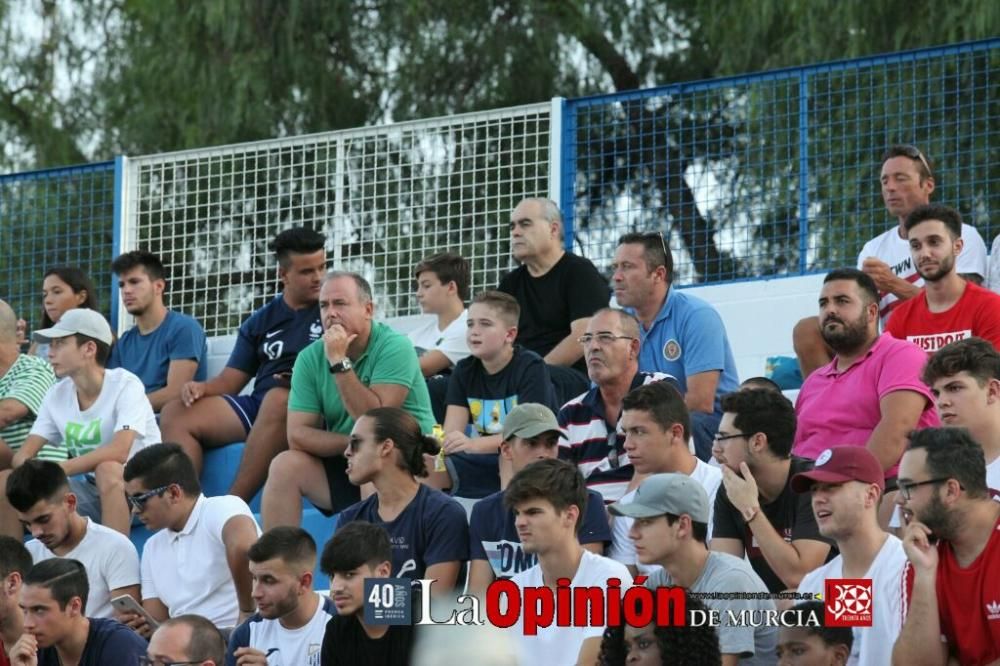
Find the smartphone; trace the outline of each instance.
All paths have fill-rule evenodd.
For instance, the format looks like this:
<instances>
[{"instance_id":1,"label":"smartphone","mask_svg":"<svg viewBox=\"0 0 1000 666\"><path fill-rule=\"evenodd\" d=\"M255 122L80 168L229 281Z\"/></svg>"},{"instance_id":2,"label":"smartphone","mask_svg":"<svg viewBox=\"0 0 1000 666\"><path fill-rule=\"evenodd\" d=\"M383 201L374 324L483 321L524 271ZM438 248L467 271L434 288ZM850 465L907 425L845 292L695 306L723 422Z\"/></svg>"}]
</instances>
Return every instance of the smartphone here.
<instances>
[{"instance_id":1,"label":"smartphone","mask_svg":"<svg viewBox=\"0 0 1000 666\"><path fill-rule=\"evenodd\" d=\"M110 600L114 609L121 613L134 613L143 616L148 624L151 630L157 629L159 624L134 598L128 595L122 595Z\"/></svg>"}]
</instances>

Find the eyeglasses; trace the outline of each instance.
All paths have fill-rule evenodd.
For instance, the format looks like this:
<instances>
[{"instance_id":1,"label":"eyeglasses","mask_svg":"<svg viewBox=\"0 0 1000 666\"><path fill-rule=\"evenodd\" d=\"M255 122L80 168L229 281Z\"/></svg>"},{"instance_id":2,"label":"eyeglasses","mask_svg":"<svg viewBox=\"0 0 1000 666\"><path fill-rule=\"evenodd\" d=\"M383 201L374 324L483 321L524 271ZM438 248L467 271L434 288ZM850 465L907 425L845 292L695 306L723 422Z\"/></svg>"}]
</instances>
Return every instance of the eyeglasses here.
<instances>
[{"instance_id":1,"label":"eyeglasses","mask_svg":"<svg viewBox=\"0 0 1000 666\"><path fill-rule=\"evenodd\" d=\"M600 345L608 345L619 339L623 339L634 340L635 338L631 336L619 335L608 333L588 334L590 333L581 336L577 339L578 343L585 346L595 341Z\"/></svg>"},{"instance_id":2,"label":"eyeglasses","mask_svg":"<svg viewBox=\"0 0 1000 666\"><path fill-rule=\"evenodd\" d=\"M942 483L947 481L952 477L943 477L912 483L898 483L898 489L904 500L909 501L911 497L911 493L914 488L925 485Z\"/></svg>"},{"instance_id":3,"label":"eyeglasses","mask_svg":"<svg viewBox=\"0 0 1000 666\"><path fill-rule=\"evenodd\" d=\"M607 440L607 445L609 448L609 452L607 458L610 466L612 470L618 470L621 464L618 446L618 434L616 430L612 430L608 435Z\"/></svg>"},{"instance_id":4,"label":"eyeglasses","mask_svg":"<svg viewBox=\"0 0 1000 666\"><path fill-rule=\"evenodd\" d=\"M745 438L748 436L743 433L739 433L728 435L723 435L719 433L716 433L713 439L714 442L720 442L731 439L736 438Z\"/></svg>"},{"instance_id":5,"label":"eyeglasses","mask_svg":"<svg viewBox=\"0 0 1000 666\"><path fill-rule=\"evenodd\" d=\"M148 500L155 496L159 496L169 489L172 484L168 484L149 491L135 495L130 495L126 494L126 499L131 509L138 512L142 512Z\"/></svg>"},{"instance_id":6,"label":"eyeglasses","mask_svg":"<svg viewBox=\"0 0 1000 666\"><path fill-rule=\"evenodd\" d=\"M200 664L205 660L187 661L166 661L159 659L153 659L147 656L140 656L138 662L139 666L188 666Z\"/></svg>"},{"instance_id":7,"label":"eyeglasses","mask_svg":"<svg viewBox=\"0 0 1000 666\"><path fill-rule=\"evenodd\" d=\"M910 145L903 145L901 148L904 154L911 159L916 159L920 161L927 173L928 177L933 177L933 172L931 169L927 160L920 150L914 146Z\"/></svg>"}]
</instances>

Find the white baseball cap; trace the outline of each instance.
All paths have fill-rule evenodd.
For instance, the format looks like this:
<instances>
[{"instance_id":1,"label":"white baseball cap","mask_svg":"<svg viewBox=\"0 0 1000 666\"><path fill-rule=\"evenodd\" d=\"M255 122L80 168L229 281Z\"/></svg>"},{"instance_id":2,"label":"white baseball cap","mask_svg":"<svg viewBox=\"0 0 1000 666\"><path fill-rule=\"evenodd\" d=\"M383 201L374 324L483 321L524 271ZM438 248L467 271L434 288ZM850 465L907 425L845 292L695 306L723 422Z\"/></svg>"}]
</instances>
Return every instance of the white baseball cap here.
<instances>
[{"instance_id":1,"label":"white baseball cap","mask_svg":"<svg viewBox=\"0 0 1000 666\"><path fill-rule=\"evenodd\" d=\"M113 344L113 336L110 326L105 318L98 312L94 310L77 308L66 311L55 325L49 328L35 331L32 336L35 342L47 343L54 339L62 338L77 334L88 336L109 345Z\"/></svg>"}]
</instances>

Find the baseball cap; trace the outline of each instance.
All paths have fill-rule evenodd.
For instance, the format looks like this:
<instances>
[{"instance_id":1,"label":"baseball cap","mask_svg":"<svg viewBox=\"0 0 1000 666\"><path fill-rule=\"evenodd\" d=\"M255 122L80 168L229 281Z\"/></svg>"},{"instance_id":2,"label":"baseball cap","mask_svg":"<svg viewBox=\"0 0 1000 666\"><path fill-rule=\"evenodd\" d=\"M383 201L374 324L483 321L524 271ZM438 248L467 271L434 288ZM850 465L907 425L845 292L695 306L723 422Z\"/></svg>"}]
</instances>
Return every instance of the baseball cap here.
<instances>
[{"instance_id":1,"label":"baseball cap","mask_svg":"<svg viewBox=\"0 0 1000 666\"><path fill-rule=\"evenodd\" d=\"M649 476L639 486L630 503L615 502L607 508L612 515L636 518L648 518L668 514L677 515L688 514L694 522L708 523L710 513L708 496L701 483L687 475L676 473L663 473Z\"/></svg>"},{"instance_id":2,"label":"baseball cap","mask_svg":"<svg viewBox=\"0 0 1000 666\"><path fill-rule=\"evenodd\" d=\"M524 403L516 406L507 414L503 422L502 437L505 442L515 436L527 439L550 431L554 431L560 434L564 434L558 423L554 414L548 407L537 403Z\"/></svg>"},{"instance_id":3,"label":"baseball cap","mask_svg":"<svg viewBox=\"0 0 1000 666\"><path fill-rule=\"evenodd\" d=\"M66 310L58 322L51 327L35 331L32 336L35 341L41 343L47 343L52 340L78 334L90 337L110 345L113 341L112 331L106 319L98 311L87 309L78 308Z\"/></svg>"},{"instance_id":4,"label":"baseball cap","mask_svg":"<svg viewBox=\"0 0 1000 666\"><path fill-rule=\"evenodd\" d=\"M851 480L878 485L881 490L885 490L884 473L878 459L863 446L839 446L824 450L816 459L813 469L794 475L790 483L792 490L797 493L805 493L810 491L814 483L843 483Z\"/></svg>"}]
</instances>

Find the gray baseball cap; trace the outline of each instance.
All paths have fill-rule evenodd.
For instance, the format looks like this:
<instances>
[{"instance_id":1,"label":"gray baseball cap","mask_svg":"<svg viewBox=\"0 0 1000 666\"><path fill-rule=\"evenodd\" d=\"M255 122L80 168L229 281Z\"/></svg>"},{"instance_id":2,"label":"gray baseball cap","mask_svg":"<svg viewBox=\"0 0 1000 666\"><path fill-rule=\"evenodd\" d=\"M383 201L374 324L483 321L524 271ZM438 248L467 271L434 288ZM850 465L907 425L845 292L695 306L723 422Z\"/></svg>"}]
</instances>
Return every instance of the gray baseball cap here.
<instances>
[{"instance_id":1,"label":"gray baseball cap","mask_svg":"<svg viewBox=\"0 0 1000 666\"><path fill-rule=\"evenodd\" d=\"M88 309L77 308L68 310L64 313L58 322L51 327L35 331L32 336L35 341L41 343L47 343L54 339L62 338L77 334L85 335L110 345L113 341L112 331L106 319L99 312Z\"/></svg>"},{"instance_id":2,"label":"gray baseball cap","mask_svg":"<svg viewBox=\"0 0 1000 666\"><path fill-rule=\"evenodd\" d=\"M504 442L515 436L526 439L551 431L564 434L558 423L554 414L548 407L537 403L524 403L516 406L507 414L503 422L502 437Z\"/></svg>"},{"instance_id":3,"label":"gray baseball cap","mask_svg":"<svg viewBox=\"0 0 1000 666\"><path fill-rule=\"evenodd\" d=\"M688 514L693 522L708 523L710 512L708 496L701 483L684 474L674 473L663 473L650 476L641 483L630 503L615 502L607 508L612 515L636 518L648 518L668 514L677 515Z\"/></svg>"}]
</instances>

